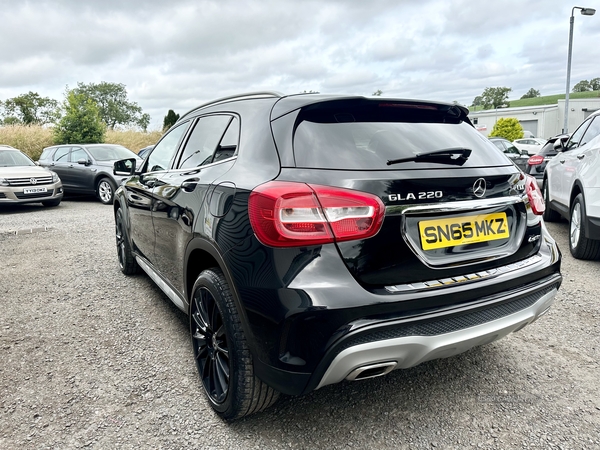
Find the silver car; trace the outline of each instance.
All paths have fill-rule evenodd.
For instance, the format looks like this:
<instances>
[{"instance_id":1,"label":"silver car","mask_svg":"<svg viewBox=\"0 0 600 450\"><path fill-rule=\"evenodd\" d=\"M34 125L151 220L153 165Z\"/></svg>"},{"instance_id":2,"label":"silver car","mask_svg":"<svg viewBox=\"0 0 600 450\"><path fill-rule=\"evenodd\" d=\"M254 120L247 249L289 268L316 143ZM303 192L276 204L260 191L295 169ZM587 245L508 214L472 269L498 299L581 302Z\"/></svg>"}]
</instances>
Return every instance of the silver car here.
<instances>
[{"instance_id":1,"label":"silver car","mask_svg":"<svg viewBox=\"0 0 600 450\"><path fill-rule=\"evenodd\" d=\"M62 200L63 194L62 184L57 174L38 166L25 154L19 150L9 146L0 145L0 204L41 202L45 206L58 206Z\"/></svg>"},{"instance_id":2,"label":"silver car","mask_svg":"<svg viewBox=\"0 0 600 450\"><path fill-rule=\"evenodd\" d=\"M113 163L118 160L129 158L134 158L138 161L142 161L134 152L120 145L108 144L67 144L48 147L44 149L38 162L40 166L45 167L57 173L62 180L66 194L95 194L101 202L108 205L113 203L114 192L125 178L113 175Z\"/></svg>"}]
</instances>

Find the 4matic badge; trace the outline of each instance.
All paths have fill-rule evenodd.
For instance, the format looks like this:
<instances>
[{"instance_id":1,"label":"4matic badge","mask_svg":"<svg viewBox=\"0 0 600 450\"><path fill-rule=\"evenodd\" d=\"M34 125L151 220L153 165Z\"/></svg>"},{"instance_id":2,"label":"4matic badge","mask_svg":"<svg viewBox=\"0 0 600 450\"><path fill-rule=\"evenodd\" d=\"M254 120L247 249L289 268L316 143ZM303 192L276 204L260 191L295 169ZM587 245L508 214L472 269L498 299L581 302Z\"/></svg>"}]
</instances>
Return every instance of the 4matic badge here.
<instances>
[{"instance_id":1,"label":"4matic badge","mask_svg":"<svg viewBox=\"0 0 600 450\"><path fill-rule=\"evenodd\" d=\"M443 191L426 191L424 192L418 192L414 193L410 192L405 194L389 194L388 197L389 201L396 201L417 200L438 199L443 197Z\"/></svg>"}]
</instances>

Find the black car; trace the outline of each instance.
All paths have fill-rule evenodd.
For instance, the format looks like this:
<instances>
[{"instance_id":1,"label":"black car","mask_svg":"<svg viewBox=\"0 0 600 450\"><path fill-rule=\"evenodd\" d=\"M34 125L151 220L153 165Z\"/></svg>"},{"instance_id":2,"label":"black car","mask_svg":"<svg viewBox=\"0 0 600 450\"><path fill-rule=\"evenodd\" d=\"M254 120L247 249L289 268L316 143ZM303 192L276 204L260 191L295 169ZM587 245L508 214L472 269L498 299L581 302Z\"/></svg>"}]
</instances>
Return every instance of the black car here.
<instances>
[{"instance_id":1,"label":"black car","mask_svg":"<svg viewBox=\"0 0 600 450\"><path fill-rule=\"evenodd\" d=\"M561 283L559 250L543 224L544 203L538 186L479 135L467 117L467 109L457 105L424 101L319 95L281 95L274 93L256 93L214 101L188 112L165 134L144 162L116 192L114 207L118 261L125 275L144 270L182 311L188 314L195 363L208 400L217 413L229 421L271 406L280 393L298 395L341 381L367 379L436 358L449 357L497 339L530 324L549 309ZM114 172L125 174L132 160L115 162Z\"/></svg>"},{"instance_id":2,"label":"black car","mask_svg":"<svg viewBox=\"0 0 600 450\"><path fill-rule=\"evenodd\" d=\"M527 166L528 156L527 151L521 151L508 140L503 138L497 137L492 137L488 139L509 158L524 172Z\"/></svg>"},{"instance_id":3,"label":"black car","mask_svg":"<svg viewBox=\"0 0 600 450\"><path fill-rule=\"evenodd\" d=\"M535 178L541 190L543 184L544 176L544 172L547 164L558 152L554 145L557 140L562 139L567 139L569 135L563 134L550 138L542 148L539 153L530 157L527 162L527 165L524 171L527 174Z\"/></svg>"},{"instance_id":4,"label":"black car","mask_svg":"<svg viewBox=\"0 0 600 450\"><path fill-rule=\"evenodd\" d=\"M137 165L141 160L135 153L123 146L111 144L67 144L44 148L37 164L57 173L62 181L65 193L70 194L95 194L103 204L112 204L115 190L125 177L113 176L113 165L115 161L127 158L133 158Z\"/></svg>"}]
</instances>

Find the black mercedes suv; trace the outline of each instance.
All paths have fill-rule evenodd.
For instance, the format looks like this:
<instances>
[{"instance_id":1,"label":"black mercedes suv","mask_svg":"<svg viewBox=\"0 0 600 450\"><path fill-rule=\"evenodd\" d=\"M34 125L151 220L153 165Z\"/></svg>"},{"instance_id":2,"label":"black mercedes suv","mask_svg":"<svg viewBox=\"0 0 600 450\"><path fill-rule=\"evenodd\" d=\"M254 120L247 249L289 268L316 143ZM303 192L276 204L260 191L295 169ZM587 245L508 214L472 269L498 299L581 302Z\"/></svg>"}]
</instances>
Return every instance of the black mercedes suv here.
<instances>
[{"instance_id":1,"label":"black mercedes suv","mask_svg":"<svg viewBox=\"0 0 600 450\"><path fill-rule=\"evenodd\" d=\"M125 275L144 270L176 305L188 315L194 358L208 401L221 417L232 420L271 406L280 393L298 395L344 380L359 380L383 375L394 369L411 367L428 360L452 356L517 331L547 312L561 283L559 251L543 222L544 201L535 180L519 171L504 154L471 126L466 109L459 105L411 100L315 95L283 95L265 92L214 100L187 113L165 134L138 169L132 159L115 162L114 172L131 175L117 190L114 201L118 261Z\"/></svg>"}]
</instances>

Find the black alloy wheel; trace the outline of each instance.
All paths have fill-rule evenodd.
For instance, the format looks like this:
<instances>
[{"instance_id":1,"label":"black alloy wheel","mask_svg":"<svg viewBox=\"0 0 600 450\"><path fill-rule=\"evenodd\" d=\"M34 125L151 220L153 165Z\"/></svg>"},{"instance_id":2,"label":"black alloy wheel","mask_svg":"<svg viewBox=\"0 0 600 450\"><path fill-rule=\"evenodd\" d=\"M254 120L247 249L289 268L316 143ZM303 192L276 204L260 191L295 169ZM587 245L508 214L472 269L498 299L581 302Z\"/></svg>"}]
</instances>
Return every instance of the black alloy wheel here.
<instances>
[{"instance_id":1,"label":"black alloy wheel","mask_svg":"<svg viewBox=\"0 0 600 450\"><path fill-rule=\"evenodd\" d=\"M117 252L119 265L122 272L127 275L139 273L140 271L140 267L134 257L129 244L126 233L122 210L119 207L115 213L115 232Z\"/></svg>"},{"instance_id":2,"label":"black alloy wheel","mask_svg":"<svg viewBox=\"0 0 600 450\"><path fill-rule=\"evenodd\" d=\"M190 305L190 329L194 357L204 391L212 407L219 416L226 420L234 420L263 410L273 404L280 394L255 376L252 355L248 346L238 311L225 276L219 268L215 267L203 271L198 277L193 287Z\"/></svg>"},{"instance_id":3,"label":"black alloy wheel","mask_svg":"<svg viewBox=\"0 0 600 450\"><path fill-rule=\"evenodd\" d=\"M192 335L194 355L201 380L205 390L211 401L216 404L223 404L229 391L230 377L230 359L228 342L222 315L211 292L205 287L201 287L195 291L193 300L192 315L193 326Z\"/></svg>"}]
</instances>

